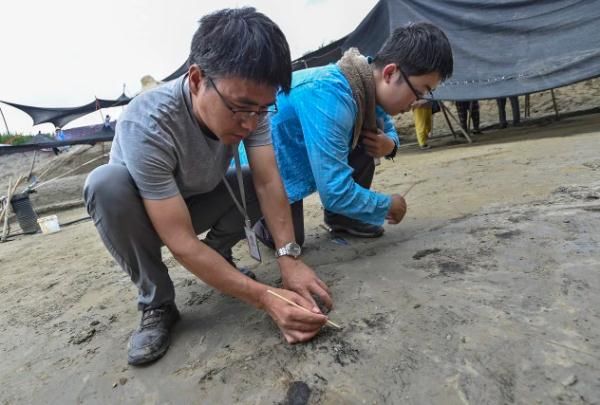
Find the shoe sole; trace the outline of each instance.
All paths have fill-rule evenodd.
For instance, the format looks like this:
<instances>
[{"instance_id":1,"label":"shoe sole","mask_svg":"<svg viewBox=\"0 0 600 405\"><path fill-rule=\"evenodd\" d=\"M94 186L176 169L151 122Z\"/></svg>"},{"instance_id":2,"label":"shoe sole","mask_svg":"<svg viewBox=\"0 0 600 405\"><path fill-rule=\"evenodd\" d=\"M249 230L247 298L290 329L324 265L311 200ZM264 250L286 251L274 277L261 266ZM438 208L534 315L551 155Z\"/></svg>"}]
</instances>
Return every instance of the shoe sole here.
<instances>
[{"instance_id":1,"label":"shoe sole","mask_svg":"<svg viewBox=\"0 0 600 405\"><path fill-rule=\"evenodd\" d=\"M170 338L168 344L164 348L157 352L155 352L150 356L146 356L142 358L136 359L137 358L132 358L128 356L128 364L134 366L139 366L154 362L161 358L165 355L168 350L170 346Z\"/></svg>"},{"instance_id":2,"label":"shoe sole","mask_svg":"<svg viewBox=\"0 0 600 405\"><path fill-rule=\"evenodd\" d=\"M382 228L380 232L374 233L368 233L357 231L351 228L347 228L338 226L330 226L328 225L331 230L331 232L341 232L349 234L355 236L365 238L374 238L381 237L384 233L384 229Z\"/></svg>"}]
</instances>

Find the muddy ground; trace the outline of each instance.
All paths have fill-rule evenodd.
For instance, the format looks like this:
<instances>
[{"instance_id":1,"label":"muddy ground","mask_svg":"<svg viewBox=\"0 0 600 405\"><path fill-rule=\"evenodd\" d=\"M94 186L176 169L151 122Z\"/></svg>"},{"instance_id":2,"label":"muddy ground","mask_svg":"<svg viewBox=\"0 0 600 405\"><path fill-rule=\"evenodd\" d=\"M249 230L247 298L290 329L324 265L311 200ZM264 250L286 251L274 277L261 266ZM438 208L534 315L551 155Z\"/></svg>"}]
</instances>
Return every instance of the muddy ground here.
<instances>
[{"instance_id":1,"label":"muddy ground","mask_svg":"<svg viewBox=\"0 0 600 405\"><path fill-rule=\"evenodd\" d=\"M500 131L489 131L470 146L448 138L432 141L433 149L424 153L411 146L402 150L393 162L385 161L377 168L374 189L398 193L419 182L407 197L410 212L399 226L386 226L386 235L374 241L332 236L320 227L322 211L317 197L306 203L307 241L305 259L331 287L336 302L330 318L345 327L340 331L326 328L309 344L287 345L268 316L206 286L164 253L174 281L182 320L176 325L171 348L165 357L149 367L135 368L126 364L126 343L139 318L135 303L136 290L105 250L90 221L71 225L52 235L19 236L0 246L0 355L0 404L16 403L283 404L292 381L303 381L310 390L309 404L592 404L600 402L600 250L600 115L596 114ZM240 247L235 250L241 264L252 265L262 282L275 285L281 282L273 259L256 267ZM82 208L57 212L62 223L86 216ZM42 203L59 186L49 191L39 190L37 203Z\"/></svg>"}]
</instances>

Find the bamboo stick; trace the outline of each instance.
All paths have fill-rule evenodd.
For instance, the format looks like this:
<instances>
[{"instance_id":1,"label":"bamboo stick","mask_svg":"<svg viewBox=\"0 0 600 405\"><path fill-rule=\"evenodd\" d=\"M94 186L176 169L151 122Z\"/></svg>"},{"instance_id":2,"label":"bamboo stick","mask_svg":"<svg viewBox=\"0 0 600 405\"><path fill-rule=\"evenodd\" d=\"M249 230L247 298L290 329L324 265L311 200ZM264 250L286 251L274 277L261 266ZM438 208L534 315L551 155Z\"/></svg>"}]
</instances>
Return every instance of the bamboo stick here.
<instances>
[{"instance_id":1,"label":"bamboo stick","mask_svg":"<svg viewBox=\"0 0 600 405\"><path fill-rule=\"evenodd\" d=\"M267 290L267 293L271 294L280 299L306 312L313 314L313 312L297 304L290 300L271 290ZM327 324L334 327L338 329L342 329L342 327L330 320L327 320Z\"/></svg>"}]
</instances>

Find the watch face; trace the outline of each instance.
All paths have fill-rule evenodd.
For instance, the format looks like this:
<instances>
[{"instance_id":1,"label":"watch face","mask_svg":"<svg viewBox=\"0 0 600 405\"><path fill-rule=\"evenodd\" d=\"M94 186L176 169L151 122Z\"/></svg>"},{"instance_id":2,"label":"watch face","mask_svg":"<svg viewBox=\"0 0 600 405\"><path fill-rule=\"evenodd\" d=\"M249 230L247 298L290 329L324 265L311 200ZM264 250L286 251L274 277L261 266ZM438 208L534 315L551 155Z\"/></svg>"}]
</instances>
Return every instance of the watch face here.
<instances>
[{"instance_id":1,"label":"watch face","mask_svg":"<svg viewBox=\"0 0 600 405\"><path fill-rule=\"evenodd\" d=\"M289 243L286 247L290 255L291 255L295 257L299 256L301 253L301 247L296 243Z\"/></svg>"}]
</instances>

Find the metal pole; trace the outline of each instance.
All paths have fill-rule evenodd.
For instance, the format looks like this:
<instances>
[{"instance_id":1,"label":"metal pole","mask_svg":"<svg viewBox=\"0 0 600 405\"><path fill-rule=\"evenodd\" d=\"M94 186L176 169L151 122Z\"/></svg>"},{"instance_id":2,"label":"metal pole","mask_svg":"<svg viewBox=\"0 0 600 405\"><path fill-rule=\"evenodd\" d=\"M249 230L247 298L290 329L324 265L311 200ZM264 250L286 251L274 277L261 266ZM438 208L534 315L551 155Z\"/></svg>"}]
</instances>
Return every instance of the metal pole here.
<instances>
[{"instance_id":1,"label":"metal pole","mask_svg":"<svg viewBox=\"0 0 600 405\"><path fill-rule=\"evenodd\" d=\"M556 120L558 120L560 119L555 96L553 89L550 89L553 103L553 105L556 117Z\"/></svg>"},{"instance_id":2,"label":"metal pole","mask_svg":"<svg viewBox=\"0 0 600 405\"><path fill-rule=\"evenodd\" d=\"M455 139L457 138L457 136L453 128L445 110L445 105L443 105L443 103L440 99L440 101L437 101L444 116L445 120Z\"/></svg>"},{"instance_id":3,"label":"metal pole","mask_svg":"<svg viewBox=\"0 0 600 405\"><path fill-rule=\"evenodd\" d=\"M467 133L471 133L471 122L472 118L471 114L473 103L471 100L469 103L469 106L467 112L467 126L466 131Z\"/></svg>"},{"instance_id":4,"label":"metal pole","mask_svg":"<svg viewBox=\"0 0 600 405\"><path fill-rule=\"evenodd\" d=\"M458 126L460 130L469 143L472 143L472 141L469 135L464 129L459 121L445 105L445 104L442 103L441 106L446 110L449 115L455 122Z\"/></svg>"},{"instance_id":5,"label":"metal pole","mask_svg":"<svg viewBox=\"0 0 600 405\"><path fill-rule=\"evenodd\" d=\"M4 124L6 128L7 135L10 135L10 133L5 117L1 108L0 109L0 115L1 115L4 122Z\"/></svg>"},{"instance_id":6,"label":"metal pole","mask_svg":"<svg viewBox=\"0 0 600 405\"><path fill-rule=\"evenodd\" d=\"M526 94L525 97L525 110L524 112L525 118L530 118L530 94Z\"/></svg>"}]
</instances>

